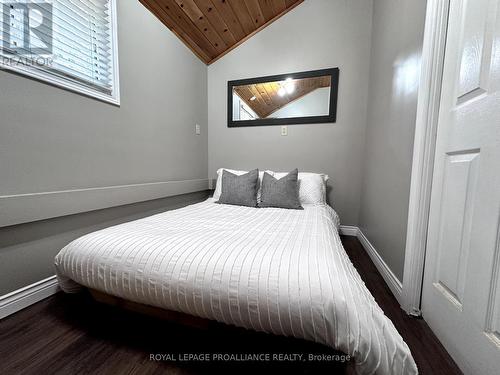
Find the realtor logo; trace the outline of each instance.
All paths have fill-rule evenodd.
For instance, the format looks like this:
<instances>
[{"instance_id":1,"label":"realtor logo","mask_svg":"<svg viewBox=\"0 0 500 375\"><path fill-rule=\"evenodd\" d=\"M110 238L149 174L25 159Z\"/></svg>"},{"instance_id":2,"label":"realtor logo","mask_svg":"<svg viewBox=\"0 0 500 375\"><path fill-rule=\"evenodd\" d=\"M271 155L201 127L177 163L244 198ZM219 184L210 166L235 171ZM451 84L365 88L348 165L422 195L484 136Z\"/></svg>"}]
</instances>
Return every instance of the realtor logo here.
<instances>
[{"instance_id":1,"label":"realtor logo","mask_svg":"<svg viewBox=\"0 0 500 375\"><path fill-rule=\"evenodd\" d=\"M3 26L2 47L4 53L8 53L14 55L52 55L52 4L31 1L33 2L17 2L3 3Z\"/></svg>"}]
</instances>

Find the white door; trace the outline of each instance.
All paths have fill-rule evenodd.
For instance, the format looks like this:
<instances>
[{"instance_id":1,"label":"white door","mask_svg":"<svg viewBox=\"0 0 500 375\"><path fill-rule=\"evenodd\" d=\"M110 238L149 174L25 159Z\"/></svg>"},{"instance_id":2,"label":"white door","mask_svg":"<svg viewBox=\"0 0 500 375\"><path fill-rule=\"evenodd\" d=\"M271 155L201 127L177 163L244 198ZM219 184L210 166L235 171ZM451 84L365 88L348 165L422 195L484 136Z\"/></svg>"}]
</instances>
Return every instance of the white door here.
<instances>
[{"instance_id":1,"label":"white door","mask_svg":"<svg viewBox=\"0 0 500 375\"><path fill-rule=\"evenodd\" d=\"M422 304L422 315L465 374L500 374L500 132L500 0L451 0L444 67L430 214Z\"/></svg>"}]
</instances>

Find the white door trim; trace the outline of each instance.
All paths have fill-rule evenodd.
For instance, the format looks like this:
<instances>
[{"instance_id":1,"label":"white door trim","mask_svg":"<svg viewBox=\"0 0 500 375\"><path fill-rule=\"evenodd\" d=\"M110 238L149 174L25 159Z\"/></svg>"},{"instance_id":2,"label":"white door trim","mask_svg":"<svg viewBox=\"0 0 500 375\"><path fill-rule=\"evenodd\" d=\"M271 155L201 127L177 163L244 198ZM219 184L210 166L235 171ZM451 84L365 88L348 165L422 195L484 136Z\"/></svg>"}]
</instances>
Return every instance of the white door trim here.
<instances>
[{"instance_id":1,"label":"white door trim","mask_svg":"<svg viewBox=\"0 0 500 375\"><path fill-rule=\"evenodd\" d=\"M414 144L408 218L402 296L402 307L409 315L420 315L420 309L426 245L435 152L435 145L439 111L449 8L450 0L428 0L426 14L424 37L421 65L421 73L418 100Z\"/></svg>"}]
</instances>

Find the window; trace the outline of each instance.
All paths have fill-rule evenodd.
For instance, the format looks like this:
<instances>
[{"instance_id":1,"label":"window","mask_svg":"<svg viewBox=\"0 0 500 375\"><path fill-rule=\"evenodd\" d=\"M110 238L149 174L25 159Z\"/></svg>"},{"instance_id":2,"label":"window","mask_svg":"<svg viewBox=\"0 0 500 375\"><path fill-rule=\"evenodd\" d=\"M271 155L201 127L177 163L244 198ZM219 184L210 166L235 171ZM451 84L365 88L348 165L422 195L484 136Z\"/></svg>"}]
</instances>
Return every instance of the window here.
<instances>
[{"instance_id":1,"label":"window","mask_svg":"<svg viewBox=\"0 0 500 375\"><path fill-rule=\"evenodd\" d=\"M240 119L243 120L252 120L257 118L257 117L254 113L249 107L248 105L247 105L243 102L241 102L240 105Z\"/></svg>"},{"instance_id":2,"label":"window","mask_svg":"<svg viewBox=\"0 0 500 375\"><path fill-rule=\"evenodd\" d=\"M249 105L244 102L236 92L233 92L233 115L236 119L245 120L249 120L258 119L258 117L256 113L251 109Z\"/></svg>"},{"instance_id":3,"label":"window","mask_svg":"<svg viewBox=\"0 0 500 375\"><path fill-rule=\"evenodd\" d=\"M9 70L74 91L115 104L119 104L118 61L116 29L116 0L57 0L45 1L23 0L0 0L0 68Z\"/></svg>"}]
</instances>

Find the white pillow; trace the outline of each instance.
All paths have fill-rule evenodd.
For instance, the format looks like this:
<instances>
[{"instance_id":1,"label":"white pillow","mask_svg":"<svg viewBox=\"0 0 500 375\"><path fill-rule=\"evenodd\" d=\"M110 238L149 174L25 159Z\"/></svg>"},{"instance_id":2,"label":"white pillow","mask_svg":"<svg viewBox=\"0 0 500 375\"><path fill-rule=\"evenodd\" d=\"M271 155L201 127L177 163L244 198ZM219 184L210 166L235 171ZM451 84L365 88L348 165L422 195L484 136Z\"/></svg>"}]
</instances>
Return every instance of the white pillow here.
<instances>
[{"instance_id":1,"label":"white pillow","mask_svg":"<svg viewBox=\"0 0 500 375\"><path fill-rule=\"evenodd\" d=\"M216 189L215 189L213 197L216 201L219 200L222 190L222 172L225 170L231 173L238 175L242 175L248 173L249 171L232 170L230 169L225 168L221 168L217 170L217 176L218 174L216 185ZM260 202L261 194L262 178L263 180L264 171L259 171L259 185L257 195L257 202ZM273 175L273 171L265 171L268 173L272 175Z\"/></svg>"},{"instance_id":2,"label":"white pillow","mask_svg":"<svg viewBox=\"0 0 500 375\"><path fill-rule=\"evenodd\" d=\"M301 205L308 204L326 204L326 183L330 177L325 174L312 173L306 172L301 172L298 174L299 188L299 198ZM280 172L274 172L273 175L275 178L279 179L287 175L287 172L284 173Z\"/></svg>"}]
</instances>

